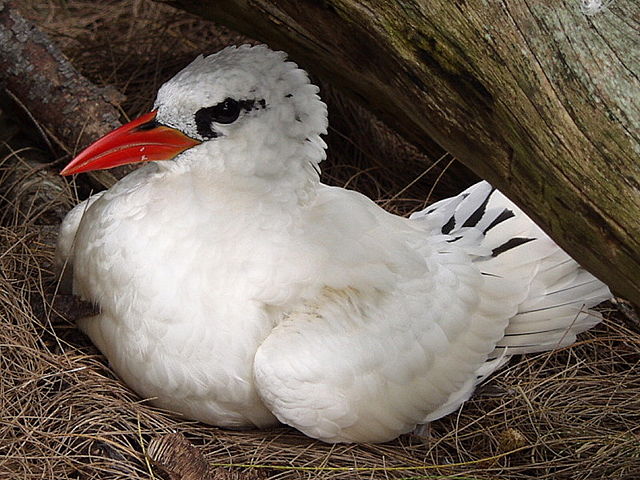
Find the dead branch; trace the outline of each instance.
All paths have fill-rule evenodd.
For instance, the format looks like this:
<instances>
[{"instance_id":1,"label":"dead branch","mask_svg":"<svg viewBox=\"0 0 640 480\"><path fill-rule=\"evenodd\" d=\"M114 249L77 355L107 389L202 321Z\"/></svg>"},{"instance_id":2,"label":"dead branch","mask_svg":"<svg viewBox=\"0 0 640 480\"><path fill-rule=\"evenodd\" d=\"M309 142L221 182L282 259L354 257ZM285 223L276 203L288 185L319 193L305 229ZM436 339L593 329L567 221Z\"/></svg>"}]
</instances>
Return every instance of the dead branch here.
<instances>
[{"instance_id":1,"label":"dead branch","mask_svg":"<svg viewBox=\"0 0 640 480\"><path fill-rule=\"evenodd\" d=\"M30 117L36 127L44 131L65 152L72 154L120 125L118 106L123 96L110 89L97 87L79 73L46 35L40 31L30 22L20 15L15 2L0 0L0 81L11 99ZM98 172L92 177L105 187L111 186L122 173Z\"/></svg>"}]
</instances>

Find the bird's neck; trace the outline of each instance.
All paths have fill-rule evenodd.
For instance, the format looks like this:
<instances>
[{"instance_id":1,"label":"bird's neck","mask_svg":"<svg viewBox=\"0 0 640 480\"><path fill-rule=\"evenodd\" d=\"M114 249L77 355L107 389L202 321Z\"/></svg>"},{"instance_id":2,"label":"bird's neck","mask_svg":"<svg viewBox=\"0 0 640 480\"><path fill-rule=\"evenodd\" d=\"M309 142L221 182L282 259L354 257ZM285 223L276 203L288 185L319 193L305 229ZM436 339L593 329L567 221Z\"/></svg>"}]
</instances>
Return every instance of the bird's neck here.
<instances>
[{"instance_id":1,"label":"bird's neck","mask_svg":"<svg viewBox=\"0 0 640 480\"><path fill-rule=\"evenodd\" d=\"M302 208L310 203L315 199L319 180L311 178L297 178L281 177L277 178L259 177L239 177L235 175L228 175L223 172L213 180L202 177L194 177L192 181L194 193L201 198L206 199L213 204L241 202L249 206L267 206L271 209L280 209L287 212Z\"/></svg>"},{"instance_id":2,"label":"bird's neck","mask_svg":"<svg viewBox=\"0 0 640 480\"><path fill-rule=\"evenodd\" d=\"M213 203L225 202L225 199L243 199L249 203L254 202L264 205L279 206L285 210L290 210L307 205L315 199L319 181L319 171L318 164L325 154L322 148L310 149L305 145L300 148L295 147L288 150L277 148L266 148L258 150L238 148L226 150L224 141L207 150L193 151L193 158L184 158L170 167L174 174L189 176L196 195L210 198Z\"/></svg>"}]
</instances>

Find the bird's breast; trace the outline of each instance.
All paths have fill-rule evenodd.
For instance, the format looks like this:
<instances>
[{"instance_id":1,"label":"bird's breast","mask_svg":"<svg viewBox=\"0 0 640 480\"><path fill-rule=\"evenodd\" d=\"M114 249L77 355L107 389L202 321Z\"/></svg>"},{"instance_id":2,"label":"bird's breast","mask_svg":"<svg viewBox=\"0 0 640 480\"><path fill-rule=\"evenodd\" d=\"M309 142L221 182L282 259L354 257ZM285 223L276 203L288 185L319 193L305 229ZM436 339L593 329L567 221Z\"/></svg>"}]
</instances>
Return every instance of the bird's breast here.
<instances>
[{"instance_id":1,"label":"bird's breast","mask_svg":"<svg viewBox=\"0 0 640 480\"><path fill-rule=\"evenodd\" d=\"M74 279L77 291L100 306L99 320L91 320L84 329L109 359L117 373L143 397L158 397L156 403L166 408L182 411L189 408L191 417L212 423L237 426L257 413L254 423L273 419L263 408L253 385L252 373L253 357L259 345L271 331L286 305L301 292L303 282L310 278L303 260L283 268L285 256L291 249L281 231L268 227L256 216L265 208L257 208L244 215L230 215L227 208L204 208L196 201L166 197L150 202L142 187L128 195L106 194L86 212L79 229L74 252ZM186 408L187 398L203 399Z\"/></svg>"}]
</instances>

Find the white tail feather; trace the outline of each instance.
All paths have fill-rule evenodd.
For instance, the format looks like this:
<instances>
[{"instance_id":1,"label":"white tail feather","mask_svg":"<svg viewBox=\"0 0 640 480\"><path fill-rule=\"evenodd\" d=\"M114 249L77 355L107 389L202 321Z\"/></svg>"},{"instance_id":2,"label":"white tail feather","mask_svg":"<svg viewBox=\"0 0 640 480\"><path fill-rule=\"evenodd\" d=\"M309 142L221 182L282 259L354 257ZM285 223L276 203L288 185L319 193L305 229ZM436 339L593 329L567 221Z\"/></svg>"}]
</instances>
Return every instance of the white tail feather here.
<instances>
[{"instance_id":1,"label":"white tail feather","mask_svg":"<svg viewBox=\"0 0 640 480\"><path fill-rule=\"evenodd\" d=\"M498 343L488 362L477 373L480 382L503 364L510 355L544 351L569 345L575 341L576 335L592 327L601 321L601 316L590 308L611 297L607 287L581 267L548 237L535 223L514 204L486 182L480 182L455 197L443 200L412 216L412 218L426 222L441 234L448 235L471 255L483 274L495 284L495 290L507 282L524 282L525 294L522 302L517 305L517 313L510 319L503 338ZM447 405L452 405L471 392L464 388Z\"/></svg>"}]
</instances>

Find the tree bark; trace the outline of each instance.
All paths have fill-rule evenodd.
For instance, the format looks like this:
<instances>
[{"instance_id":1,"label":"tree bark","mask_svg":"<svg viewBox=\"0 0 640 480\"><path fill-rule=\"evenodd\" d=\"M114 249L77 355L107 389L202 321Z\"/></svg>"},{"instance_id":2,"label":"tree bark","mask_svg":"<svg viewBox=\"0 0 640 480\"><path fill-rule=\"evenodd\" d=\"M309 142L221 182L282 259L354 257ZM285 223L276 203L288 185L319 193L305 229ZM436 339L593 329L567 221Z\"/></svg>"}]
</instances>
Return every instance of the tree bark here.
<instances>
[{"instance_id":1,"label":"tree bark","mask_svg":"<svg viewBox=\"0 0 640 480\"><path fill-rule=\"evenodd\" d=\"M124 96L114 89L100 88L94 85L76 70L47 36L41 32L30 22L21 16L14 2L0 0L0 85L14 102L27 114L35 127L39 128L61 148L66 152L72 154L121 125L117 106ZM109 187L131 169L122 169L116 172L98 171L89 173L90 177L102 186Z\"/></svg>"},{"instance_id":2,"label":"tree bark","mask_svg":"<svg viewBox=\"0 0 640 480\"><path fill-rule=\"evenodd\" d=\"M353 0L300 1L286 0L174 0L169 3L231 27L289 52L293 59L351 93L412 142L424 146L431 137L516 202L570 254L622 296L640 305L640 100L638 33L640 26L640 4L634 0L608 1L600 12L588 11L579 0L402 1L384 0L357 1Z\"/></svg>"}]
</instances>

